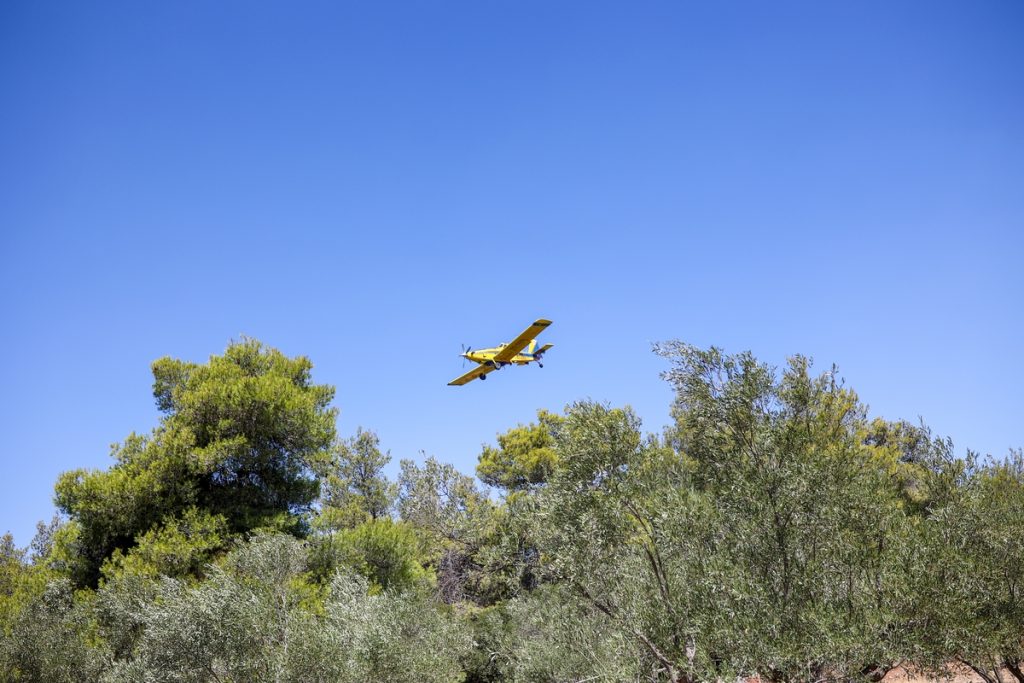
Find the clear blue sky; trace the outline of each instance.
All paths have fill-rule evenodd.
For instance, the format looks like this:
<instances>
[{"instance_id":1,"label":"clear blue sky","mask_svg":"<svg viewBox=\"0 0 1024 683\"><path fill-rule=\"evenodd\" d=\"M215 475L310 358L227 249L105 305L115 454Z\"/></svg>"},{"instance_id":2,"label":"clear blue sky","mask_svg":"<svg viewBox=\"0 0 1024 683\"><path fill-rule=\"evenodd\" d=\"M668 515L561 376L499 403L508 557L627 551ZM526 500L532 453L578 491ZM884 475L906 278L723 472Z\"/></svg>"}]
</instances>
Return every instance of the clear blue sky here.
<instances>
[{"instance_id":1,"label":"clear blue sky","mask_svg":"<svg viewBox=\"0 0 1024 683\"><path fill-rule=\"evenodd\" d=\"M652 432L666 425L671 394L649 343L673 338L755 354L777 365L793 352L812 355L822 370L834 362L876 416L925 420L958 445L1000 455L1024 443L1024 323L1024 5L1016 0L976 2L301 2L50 3L24 0L0 5L0 356L3 360L0 526L28 544L37 520L50 518L53 482L67 468L109 466L108 444L156 425L148 364L165 354L201 362L244 333L314 361L316 380L336 385L340 434L374 428L395 459L431 454L472 473L481 445L514 424L583 397L634 406ZM543 368L510 369L459 389L445 384L462 371L459 344L493 345L542 315L555 321L543 338L556 344Z\"/></svg>"}]
</instances>

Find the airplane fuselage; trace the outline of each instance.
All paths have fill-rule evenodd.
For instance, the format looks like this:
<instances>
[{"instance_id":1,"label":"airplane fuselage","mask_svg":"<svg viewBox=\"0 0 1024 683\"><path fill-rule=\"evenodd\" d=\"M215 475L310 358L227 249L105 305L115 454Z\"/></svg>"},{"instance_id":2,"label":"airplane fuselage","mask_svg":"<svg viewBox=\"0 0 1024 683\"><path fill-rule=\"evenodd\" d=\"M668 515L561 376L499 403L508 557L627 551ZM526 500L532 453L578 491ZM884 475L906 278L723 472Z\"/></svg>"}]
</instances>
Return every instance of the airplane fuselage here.
<instances>
[{"instance_id":1,"label":"airplane fuselage","mask_svg":"<svg viewBox=\"0 0 1024 683\"><path fill-rule=\"evenodd\" d=\"M498 362L494 361L494 357L507 345L503 344L496 348L476 349L460 354L464 358L485 365L496 365L500 367L511 364L524 365L537 360L533 353L521 352L507 361L502 361Z\"/></svg>"}]
</instances>

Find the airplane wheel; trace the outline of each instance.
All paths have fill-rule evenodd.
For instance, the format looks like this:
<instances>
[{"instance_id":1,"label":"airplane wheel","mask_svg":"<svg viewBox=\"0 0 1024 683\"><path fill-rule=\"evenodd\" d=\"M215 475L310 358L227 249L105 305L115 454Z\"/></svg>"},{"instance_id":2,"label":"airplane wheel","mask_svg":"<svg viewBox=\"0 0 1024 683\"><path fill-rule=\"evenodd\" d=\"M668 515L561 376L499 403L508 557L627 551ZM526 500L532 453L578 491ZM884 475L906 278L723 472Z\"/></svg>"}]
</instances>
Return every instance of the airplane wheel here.
<instances>
[{"instance_id":1,"label":"airplane wheel","mask_svg":"<svg viewBox=\"0 0 1024 683\"><path fill-rule=\"evenodd\" d=\"M481 375L480 378L482 381L486 379L486 375Z\"/></svg>"},{"instance_id":2,"label":"airplane wheel","mask_svg":"<svg viewBox=\"0 0 1024 683\"><path fill-rule=\"evenodd\" d=\"M545 367L543 365L543 364L538 362L538 366L541 368Z\"/></svg>"}]
</instances>

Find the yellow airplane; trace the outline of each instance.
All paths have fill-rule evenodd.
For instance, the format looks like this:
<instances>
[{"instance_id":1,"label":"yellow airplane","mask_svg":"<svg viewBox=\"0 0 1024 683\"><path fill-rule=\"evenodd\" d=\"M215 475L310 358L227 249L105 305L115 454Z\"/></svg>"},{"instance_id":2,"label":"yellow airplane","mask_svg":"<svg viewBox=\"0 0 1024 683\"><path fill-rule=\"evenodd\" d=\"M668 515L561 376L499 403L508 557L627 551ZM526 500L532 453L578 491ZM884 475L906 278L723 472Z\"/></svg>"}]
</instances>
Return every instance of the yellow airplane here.
<instances>
[{"instance_id":1,"label":"yellow airplane","mask_svg":"<svg viewBox=\"0 0 1024 683\"><path fill-rule=\"evenodd\" d=\"M539 367L544 367L540 361L544 353L554 345L548 343L537 350L535 337L552 323L548 320L539 319L512 341L508 343L504 343L495 348L474 350L465 347L460 356L479 364L476 368L449 382L449 386L461 386L477 378L484 380L487 374L508 365L526 365L536 360Z\"/></svg>"}]
</instances>

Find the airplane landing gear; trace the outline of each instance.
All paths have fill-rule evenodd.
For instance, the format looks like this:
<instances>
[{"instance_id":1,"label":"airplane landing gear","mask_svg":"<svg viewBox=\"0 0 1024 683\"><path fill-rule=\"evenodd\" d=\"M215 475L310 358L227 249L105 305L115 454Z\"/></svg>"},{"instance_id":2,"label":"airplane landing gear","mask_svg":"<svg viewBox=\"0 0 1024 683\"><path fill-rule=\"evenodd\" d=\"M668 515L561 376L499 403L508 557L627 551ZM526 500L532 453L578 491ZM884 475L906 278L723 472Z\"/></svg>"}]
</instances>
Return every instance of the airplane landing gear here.
<instances>
[{"instance_id":1,"label":"airplane landing gear","mask_svg":"<svg viewBox=\"0 0 1024 683\"><path fill-rule=\"evenodd\" d=\"M480 381L486 380L486 375L480 375L479 379L482 380Z\"/></svg>"}]
</instances>

